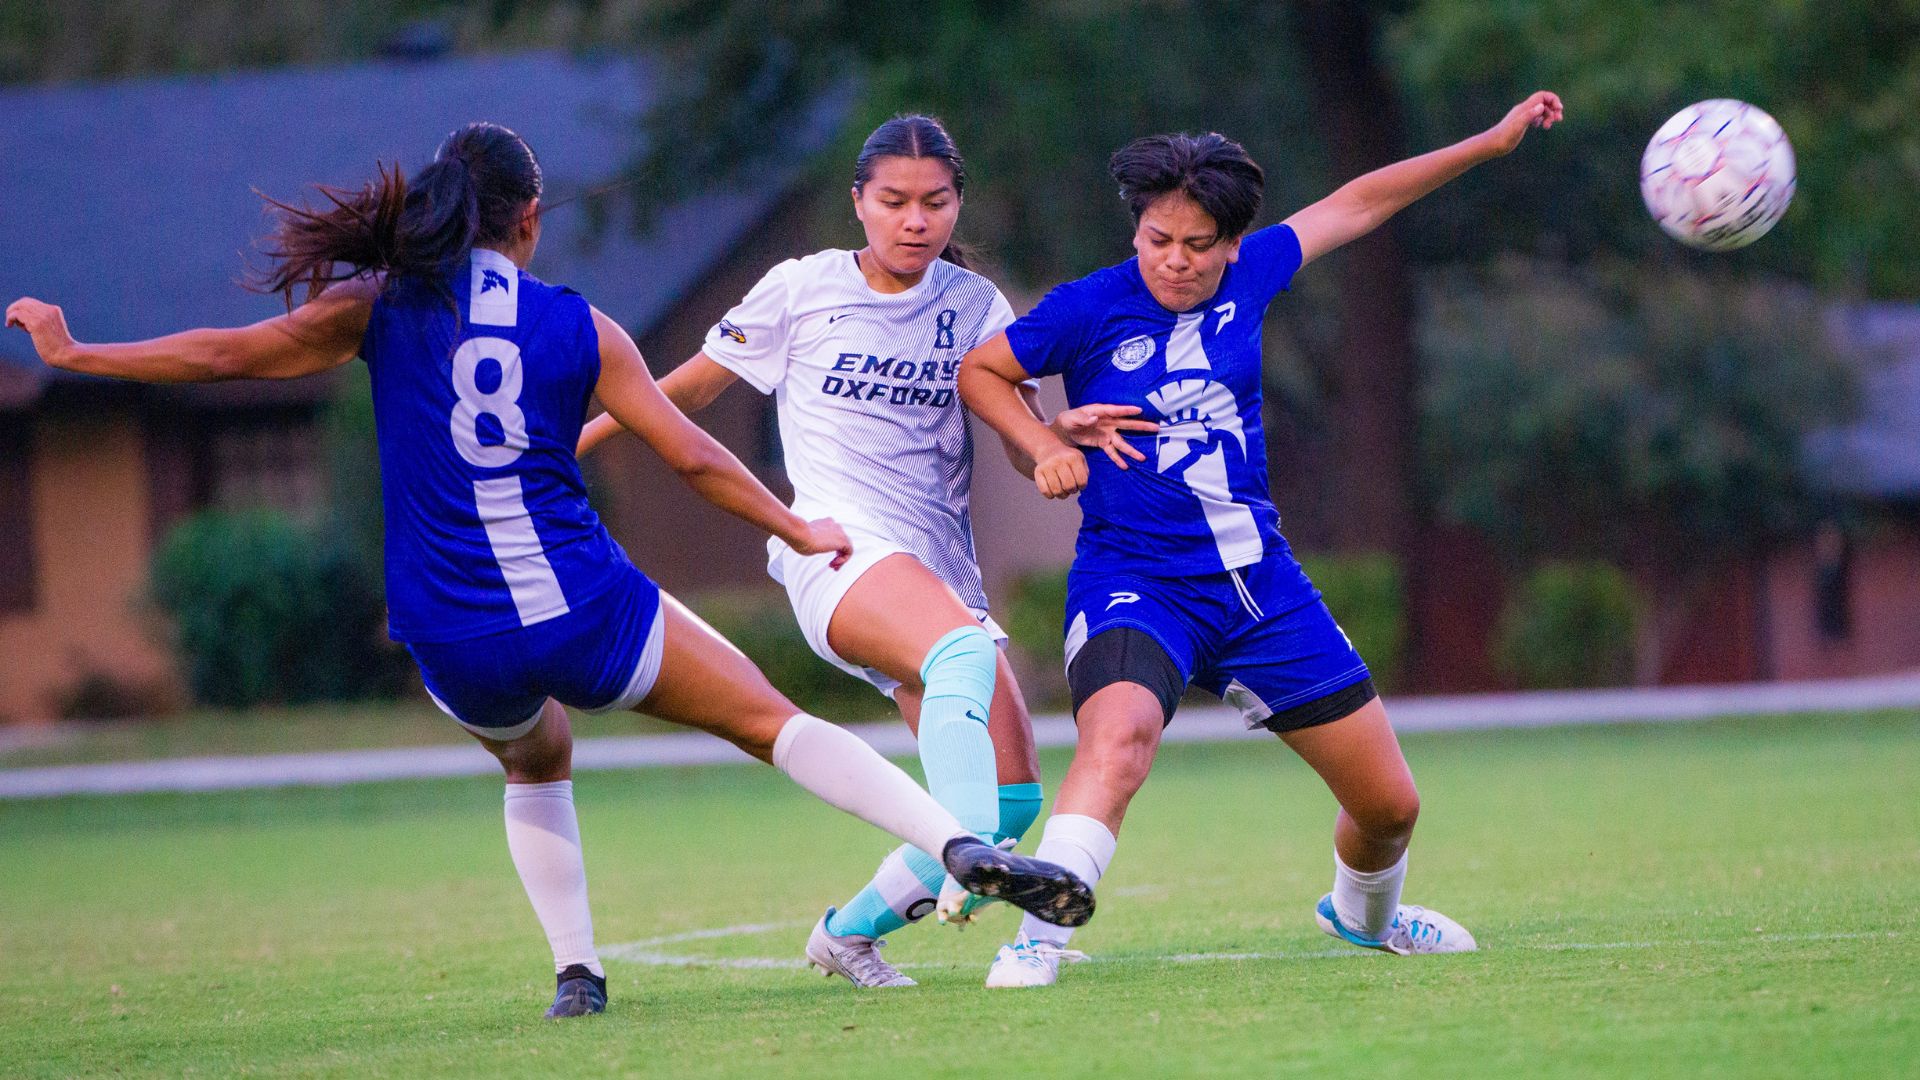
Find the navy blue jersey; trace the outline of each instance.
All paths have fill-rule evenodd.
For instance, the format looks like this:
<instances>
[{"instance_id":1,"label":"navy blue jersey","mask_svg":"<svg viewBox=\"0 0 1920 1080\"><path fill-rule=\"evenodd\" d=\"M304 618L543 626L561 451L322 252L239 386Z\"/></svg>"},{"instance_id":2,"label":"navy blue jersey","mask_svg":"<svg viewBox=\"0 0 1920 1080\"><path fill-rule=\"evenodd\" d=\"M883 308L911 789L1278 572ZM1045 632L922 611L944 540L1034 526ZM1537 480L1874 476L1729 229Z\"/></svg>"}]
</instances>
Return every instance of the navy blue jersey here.
<instances>
[{"instance_id":1,"label":"navy blue jersey","mask_svg":"<svg viewBox=\"0 0 1920 1080\"><path fill-rule=\"evenodd\" d=\"M588 302L569 289L544 284L492 250L475 249L469 263L441 283L397 279L374 304L361 352L370 369L384 491L386 576L391 635L404 642L450 642L544 622L596 597L632 567L590 507L574 450L600 369L597 332Z\"/></svg>"},{"instance_id":2,"label":"navy blue jersey","mask_svg":"<svg viewBox=\"0 0 1920 1080\"><path fill-rule=\"evenodd\" d=\"M1100 451L1088 450L1089 482L1079 498L1083 519L1077 543L1077 569L1172 577L1214 573L1254 564L1269 552L1286 551L1268 488L1262 421L1262 325L1269 302L1289 284L1302 259L1298 238L1289 226L1278 225L1246 235L1215 296L1190 311L1170 312L1149 293L1135 258L1058 287L1006 331L1014 355L1033 376L1062 375L1070 406L1093 403L1138 406L1144 418L1160 423L1158 434L1132 437L1148 460L1121 471Z\"/></svg>"}]
</instances>

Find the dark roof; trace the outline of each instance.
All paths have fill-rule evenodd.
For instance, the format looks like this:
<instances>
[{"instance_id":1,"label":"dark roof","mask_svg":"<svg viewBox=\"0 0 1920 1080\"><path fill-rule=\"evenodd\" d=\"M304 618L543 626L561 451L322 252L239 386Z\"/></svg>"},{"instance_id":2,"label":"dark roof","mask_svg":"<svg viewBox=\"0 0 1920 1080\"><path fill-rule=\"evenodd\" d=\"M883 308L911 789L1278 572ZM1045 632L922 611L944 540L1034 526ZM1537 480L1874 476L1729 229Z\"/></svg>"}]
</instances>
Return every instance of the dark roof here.
<instances>
[{"instance_id":1,"label":"dark roof","mask_svg":"<svg viewBox=\"0 0 1920 1080\"><path fill-rule=\"evenodd\" d=\"M279 297L254 294L237 285L266 221L254 188L284 200L300 200L311 182L356 185L371 177L375 160L399 161L409 173L424 164L445 133L472 119L497 120L524 135L542 160L550 200L606 183L637 155L639 114L658 90L647 64L629 57L533 53L0 90L0 207L5 207L7 257L0 261L0 305L25 294L61 304L80 340L135 340L194 326L240 325L283 311ZM664 208L637 239L629 225L630 196L607 200L617 208L603 229L594 228L582 204L548 217L533 273L572 286L637 333L649 332L767 214L797 177L797 167ZM18 398L20 377L45 378L24 333L0 333L0 398ZM843 108L837 99L815 108L813 129L796 140L804 154L823 146Z\"/></svg>"},{"instance_id":2,"label":"dark roof","mask_svg":"<svg viewBox=\"0 0 1920 1080\"><path fill-rule=\"evenodd\" d=\"M1868 304L1846 310L1835 319L1836 338L1861 356L1860 416L1851 424L1815 433L1806 443L1806 460L1818 485L1831 493L1851 497L1904 502L1920 502L1920 302Z\"/></svg>"}]
</instances>

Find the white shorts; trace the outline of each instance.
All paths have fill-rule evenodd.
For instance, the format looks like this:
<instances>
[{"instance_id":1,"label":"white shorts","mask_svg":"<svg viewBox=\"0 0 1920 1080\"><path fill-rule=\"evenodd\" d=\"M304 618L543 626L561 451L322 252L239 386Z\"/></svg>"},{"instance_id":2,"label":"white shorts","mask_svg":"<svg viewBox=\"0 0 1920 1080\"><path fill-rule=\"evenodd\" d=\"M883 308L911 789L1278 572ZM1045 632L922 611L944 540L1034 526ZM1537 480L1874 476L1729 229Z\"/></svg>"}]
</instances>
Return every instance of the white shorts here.
<instances>
[{"instance_id":1,"label":"white shorts","mask_svg":"<svg viewBox=\"0 0 1920 1080\"><path fill-rule=\"evenodd\" d=\"M855 550L846 564L836 571L831 567L831 555L800 556L780 541L770 542L769 574L786 588L798 624L810 648L822 659L872 685L890 698L901 683L882 672L852 663L836 655L828 643L828 626L841 600L859 578L880 561L895 554L905 554L918 560L918 556L887 538L856 528L845 528ZM1009 636L983 609L969 608L996 644L1004 648Z\"/></svg>"}]
</instances>

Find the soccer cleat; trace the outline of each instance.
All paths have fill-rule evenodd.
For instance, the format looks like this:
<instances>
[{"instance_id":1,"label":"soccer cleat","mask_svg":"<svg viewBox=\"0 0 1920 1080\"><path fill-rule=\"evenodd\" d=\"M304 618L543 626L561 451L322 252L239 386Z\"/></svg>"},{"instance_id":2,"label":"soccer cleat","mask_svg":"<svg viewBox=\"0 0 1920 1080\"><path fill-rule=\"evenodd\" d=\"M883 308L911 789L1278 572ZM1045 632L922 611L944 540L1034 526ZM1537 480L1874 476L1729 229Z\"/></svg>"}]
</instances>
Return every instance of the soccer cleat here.
<instances>
[{"instance_id":1,"label":"soccer cleat","mask_svg":"<svg viewBox=\"0 0 1920 1080\"><path fill-rule=\"evenodd\" d=\"M1076 875L1059 865L994 847L972 836L962 835L947 841L941 859L952 878L968 893L1004 900L1050 924L1074 928L1086 924L1093 916L1095 904L1092 889ZM957 903L953 910L945 909L950 897L940 898L942 922L959 913Z\"/></svg>"},{"instance_id":2,"label":"soccer cleat","mask_svg":"<svg viewBox=\"0 0 1920 1080\"><path fill-rule=\"evenodd\" d=\"M602 1013L607 1005L606 983L604 977L594 975L584 964L572 964L557 975L557 990L553 1005L544 1013L547 1018L567 1018Z\"/></svg>"},{"instance_id":3,"label":"soccer cleat","mask_svg":"<svg viewBox=\"0 0 1920 1080\"><path fill-rule=\"evenodd\" d=\"M946 878L940 891L936 911L940 922L962 929L973 922L978 912L996 901L997 897L978 895L966 892L950 873ZM1008 837L994 845L1001 851L1012 851L1018 843L1016 838Z\"/></svg>"},{"instance_id":4,"label":"soccer cleat","mask_svg":"<svg viewBox=\"0 0 1920 1080\"><path fill-rule=\"evenodd\" d=\"M1376 940L1362 936L1342 924L1335 910L1330 893L1321 898L1315 909L1316 922L1325 933L1358 946L1405 955L1417 955L1477 951L1477 943L1469 931L1448 916L1414 905L1400 905L1384 939Z\"/></svg>"},{"instance_id":5,"label":"soccer cleat","mask_svg":"<svg viewBox=\"0 0 1920 1080\"><path fill-rule=\"evenodd\" d=\"M1044 941L1033 941L1022 931L1013 943L1000 948L984 982L987 988L1010 988L1048 986L1056 983L1060 964L1063 960L1077 962L1087 960L1086 954Z\"/></svg>"},{"instance_id":6,"label":"soccer cleat","mask_svg":"<svg viewBox=\"0 0 1920 1080\"><path fill-rule=\"evenodd\" d=\"M808 962L826 977L837 975L845 977L857 988L911 987L918 984L881 958L878 951L885 944L885 940L850 934L839 937L828 932L827 923L836 911L830 906L810 935L805 951Z\"/></svg>"}]
</instances>

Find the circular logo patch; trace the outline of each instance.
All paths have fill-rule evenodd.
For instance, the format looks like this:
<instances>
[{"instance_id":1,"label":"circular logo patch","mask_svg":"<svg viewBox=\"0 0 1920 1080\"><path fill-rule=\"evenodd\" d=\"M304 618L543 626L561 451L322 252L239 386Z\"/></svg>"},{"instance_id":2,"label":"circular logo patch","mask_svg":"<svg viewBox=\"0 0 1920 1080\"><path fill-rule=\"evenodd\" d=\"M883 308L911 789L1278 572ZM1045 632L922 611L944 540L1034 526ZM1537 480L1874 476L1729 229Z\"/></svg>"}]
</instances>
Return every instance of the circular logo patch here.
<instances>
[{"instance_id":1,"label":"circular logo patch","mask_svg":"<svg viewBox=\"0 0 1920 1080\"><path fill-rule=\"evenodd\" d=\"M1114 366L1123 371L1133 371L1143 366L1156 352L1156 341L1150 336L1139 336L1123 342L1112 352L1111 360Z\"/></svg>"}]
</instances>

